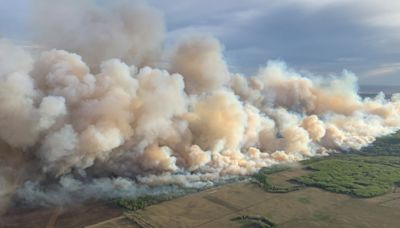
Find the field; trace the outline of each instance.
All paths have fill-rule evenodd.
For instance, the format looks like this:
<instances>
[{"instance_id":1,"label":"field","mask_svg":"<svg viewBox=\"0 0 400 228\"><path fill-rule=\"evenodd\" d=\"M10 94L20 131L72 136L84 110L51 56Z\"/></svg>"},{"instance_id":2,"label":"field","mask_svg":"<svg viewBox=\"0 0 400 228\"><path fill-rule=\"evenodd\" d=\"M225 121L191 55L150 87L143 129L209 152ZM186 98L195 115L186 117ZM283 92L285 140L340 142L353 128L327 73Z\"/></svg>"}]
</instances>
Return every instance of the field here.
<instances>
[{"instance_id":1,"label":"field","mask_svg":"<svg viewBox=\"0 0 400 228\"><path fill-rule=\"evenodd\" d=\"M255 183L243 181L238 183L229 184L154 205L132 212L126 212L126 214L115 219L98 224L90 227L140 227L136 222L148 224L141 227L263 227L250 219L239 221L234 219L239 217L250 218L265 218L277 227L398 227L400 215L400 193L397 189L383 196L364 199L357 198L344 194L339 194L312 187L308 187L300 190L287 193L274 193L266 192ZM300 168L291 169L268 175L271 185L280 185L300 176L305 175L311 172Z\"/></svg>"},{"instance_id":2,"label":"field","mask_svg":"<svg viewBox=\"0 0 400 228\"><path fill-rule=\"evenodd\" d=\"M319 187L326 190L339 193L343 193L358 197L372 197L382 195L389 192L394 188L399 185L400 181L400 133L391 135L380 138L371 145L359 151L353 151L350 153L345 153L322 158L311 159L303 162L307 169L315 171L295 179L301 183L310 186Z\"/></svg>"},{"instance_id":3,"label":"field","mask_svg":"<svg viewBox=\"0 0 400 228\"><path fill-rule=\"evenodd\" d=\"M295 179L304 185L319 187L334 192L347 194L359 197L371 197L386 194L400 181L400 157L374 157L372 160L370 157L356 156L340 156L332 158L328 158L305 166L315 172Z\"/></svg>"}]
</instances>

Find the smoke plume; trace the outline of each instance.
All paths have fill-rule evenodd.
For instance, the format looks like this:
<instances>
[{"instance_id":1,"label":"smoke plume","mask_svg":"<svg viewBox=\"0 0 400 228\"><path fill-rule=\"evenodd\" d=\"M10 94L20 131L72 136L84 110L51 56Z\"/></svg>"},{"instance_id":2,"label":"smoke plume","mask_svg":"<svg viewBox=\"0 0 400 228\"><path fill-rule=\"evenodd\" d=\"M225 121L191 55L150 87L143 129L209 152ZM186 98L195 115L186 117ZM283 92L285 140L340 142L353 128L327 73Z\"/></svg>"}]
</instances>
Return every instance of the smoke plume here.
<instances>
[{"instance_id":1,"label":"smoke plume","mask_svg":"<svg viewBox=\"0 0 400 228\"><path fill-rule=\"evenodd\" d=\"M357 79L352 73L344 71L342 75L325 77L301 75L280 62L270 61L254 75L247 76L229 71L222 53L223 48L216 39L208 37L190 37L176 44L173 50L163 50L164 26L160 12L140 2L129 3L125 2L100 7L91 1L64 1L61 7L47 1L38 6L34 21L40 34L37 41L48 50L32 53L6 40L0 40L0 207L6 206L11 198L35 204L64 204L74 199L82 200L92 197L113 197L176 190L177 186L197 188L207 186L227 177L252 174L262 167L284 162L293 162L319 155L326 155L335 150L359 149L373 142L376 137L392 133L400 127L400 96L395 95L388 101L381 94L374 98L361 98L357 92ZM166 60L167 65L160 63L165 51L171 53Z\"/></svg>"}]
</instances>

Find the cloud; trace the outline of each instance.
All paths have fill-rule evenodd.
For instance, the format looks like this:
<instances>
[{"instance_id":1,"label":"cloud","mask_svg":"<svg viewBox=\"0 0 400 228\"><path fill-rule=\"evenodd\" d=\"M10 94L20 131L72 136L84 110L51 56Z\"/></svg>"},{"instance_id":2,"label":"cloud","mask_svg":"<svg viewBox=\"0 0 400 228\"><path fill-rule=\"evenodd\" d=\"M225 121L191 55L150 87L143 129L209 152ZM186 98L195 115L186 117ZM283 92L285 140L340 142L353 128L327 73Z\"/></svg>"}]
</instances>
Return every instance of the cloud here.
<instances>
[{"instance_id":1,"label":"cloud","mask_svg":"<svg viewBox=\"0 0 400 228\"><path fill-rule=\"evenodd\" d=\"M380 66L376 68L370 70L365 73L366 77L377 77L384 76L390 74L396 73L400 74L400 63L389 63L387 64L383 64Z\"/></svg>"},{"instance_id":2,"label":"cloud","mask_svg":"<svg viewBox=\"0 0 400 228\"><path fill-rule=\"evenodd\" d=\"M384 80L373 80L369 77L368 72L379 67L384 64L395 62L400 54L400 3L395 0L283 0L279 1L265 0L229 0L213 1L209 0L197 1L174 0L174 1L150 0L145 1L162 11L167 21L167 33L166 46L170 45L188 34L207 34L215 36L220 39L225 46L226 57L230 63L230 69L246 73L253 73L269 59L281 59L286 61L296 68L322 73L340 72L344 69L349 69L359 75L361 83L376 83L380 84L395 83L400 84L400 80L393 73L387 73ZM0 7L0 36L21 40L30 39L31 35L29 24L31 20L33 5L30 0L19 0L3 3ZM349 62L340 60L349 58L363 60ZM102 0L97 3L106 5Z\"/></svg>"},{"instance_id":3,"label":"cloud","mask_svg":"<svg viewBox=\"0 0 400 228\"><path fill-rule=\"evenodd\" d=\"M187 2L179 0L172 4L157 0L150 0L151 4L163 10L166 16L168 31L167 37L170 41L192 33L206 33L215 35L224 43L227 57L233 69L247 73L256 72L259 67L264 65L267 59L283 59L297 68L323 73L339 72L345 69L351 70L360 76L361 83L371 83L370 78L365 73L384 64L396 61L400 52L400 4L393 0L375 1L345 0L295 0L272 1L252 0L248 1L226 0L216 2L208 0ZM387 74L395 83L400 83L393 75ZM377 83L387 83L387 81L373 81ZM352 59L357 61L343 61L343 59Z\"/></svg>"}]
</instances>

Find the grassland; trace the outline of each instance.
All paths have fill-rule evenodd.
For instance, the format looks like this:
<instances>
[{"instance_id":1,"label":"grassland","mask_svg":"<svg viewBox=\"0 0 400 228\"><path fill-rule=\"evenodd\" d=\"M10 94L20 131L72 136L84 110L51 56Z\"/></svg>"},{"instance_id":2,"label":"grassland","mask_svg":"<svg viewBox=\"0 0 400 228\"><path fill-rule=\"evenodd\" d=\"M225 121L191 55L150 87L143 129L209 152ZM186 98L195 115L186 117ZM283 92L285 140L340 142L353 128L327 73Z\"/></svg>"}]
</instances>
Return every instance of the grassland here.
<instances>
[{"instance_id":1,"label":"grassland","mask_svg":"<svg viewBox=\"0 0 400 228\"><path fill-rule=\"evenodd\" d=\"M341 154L330 157L319 158L304 162L306 169L313 171L305 175L293 179L297 184L289 182L279 185L271 182L269 176L275 173L290 169L289 167L281 166L275 166L263 169L252 176L254 182L267 192L276 193L286 193L302 189L304 185L321 188L332 192L348 194L353 196L362 197L372 197L384 194L390 191L394 185L400 184L400 157L392 156L364 156L349 154Z\"/></svg>"},{"instance_id":2,"label":"grassland","mask_svg":"<svg viewBox=\"0 0 400 228\"><path fill-rule=\"evenodd\" d=\"M338 193L343 193L359 197L373 197L387 193L394 187L399 185L400 181L400 132L392 135L386 136L378 139L371 145L359 151L350 153L345 153L327 157L311 159L303 162L306 167L315 172L296 178L298 182L309 186L318 187L330 191Z\"/></svg>"},{"instance_id":3,"label":"grassland","mask_svg":"<svg viewBox=\"0 0 400 228\"><path fill-rule=\"evenodd\" d=\"M350 156L340 156L342 157L323 160L308 165L307 167L315 171L305 176L298 177L296 180L306 185L310 186L319 187L334 192L347 194L360 197L371 197L384 194L390 191L395 183L400 181L400 167L398 163L400 161L399 157L380 157L375 160L368 158Z\"/></svg>"}]
</instances>

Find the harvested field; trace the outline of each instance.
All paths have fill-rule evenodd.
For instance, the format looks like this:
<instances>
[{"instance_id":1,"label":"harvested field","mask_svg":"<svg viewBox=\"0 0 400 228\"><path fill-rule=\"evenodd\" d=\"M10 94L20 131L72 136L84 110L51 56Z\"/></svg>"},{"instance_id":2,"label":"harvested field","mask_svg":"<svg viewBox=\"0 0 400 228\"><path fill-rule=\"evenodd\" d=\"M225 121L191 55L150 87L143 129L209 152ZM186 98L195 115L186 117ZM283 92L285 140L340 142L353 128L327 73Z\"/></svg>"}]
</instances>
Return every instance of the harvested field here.
<instances>
[{"instance_id":1,"label":"harvested field","mask_svg":"<svg viewBox=\"0 0 400 228\"><path fill-rule=\"evenodd\" d=\"M279 227L397 227L400 221L400 212L396 206L400 204L399 193L393 192L377 198L361 199L342 194L338 194L311 187L296 191L282 194L266 192L251 182L240 182L222 186L151 206L133 213L154 227L242 227L243 223L231 220L240 216L261 216L267 218ZM271 182L282 184L291 179L307 172L299 168L296 168L269 175ZM128 217L120 217L118 221L114 220L93 226L91 227L138 227L134 224L126 224Z\"/></svg>"}]
</instances>

